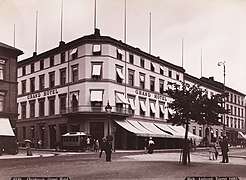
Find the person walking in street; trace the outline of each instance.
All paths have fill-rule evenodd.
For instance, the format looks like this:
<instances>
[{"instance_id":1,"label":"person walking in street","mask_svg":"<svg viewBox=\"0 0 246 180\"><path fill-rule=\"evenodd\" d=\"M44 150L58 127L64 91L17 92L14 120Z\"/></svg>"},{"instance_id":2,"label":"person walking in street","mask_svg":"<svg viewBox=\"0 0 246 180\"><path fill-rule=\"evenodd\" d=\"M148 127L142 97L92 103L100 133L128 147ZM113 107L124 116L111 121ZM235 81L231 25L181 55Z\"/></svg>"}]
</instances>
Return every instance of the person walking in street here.
<instances>
[{"instance_id":1,"label":"person walking in street","mask_svg":"<svg viewBox=\"0 0 246 180\"><path fill-rule=\"evenodd\" d=\"M99 145L101 150L99 156L100 159L102 155L102 153L104 150L106 154L105 145L106 147L106 137L104 137L103 136L102 141Z\"/></svg>"},{"instance_id":2,"label":"person walking in street","mask_svg":"<svg viewBox=\"0 0 246 180\"><path fill-rule=\"evenodd\" d=\"M210 143L209 152L209 160L217 160L216 153L217 150L214 142L212 142Z\"/></svg>"},{"instance_id":3,"label":"person walking in street","mask_svg":"<svg viewBox=\"0 0 246 180\"><path fill-rule=\"evenodd\" d=\"M95 145L94 146L95 152L98 152L99 150L99 142L97 138L95 141Z\"/></svg>"},{"instance_id":4,"label":"person walking in street","mask_svg":"<svg viewBox=\"0 0 246 180\"><path fill-rule=\"evenodd\" d=\"M222 161L219 163L228 163L229 162L228 155L229 148L228 147L228 141L226 136L223 136L223 138L220 142L220 144L222 155Z\"/></svg>"},{"instance_id":5,"label":"person walking in street","mask_svg":"<svg viewBox=\"0 0 246 180\"><path fill-rule=\"evenodd\" d=\"M148 153L151 154L153 153L154 144L155 144L153 140L152 141L152 137L150 137L148 147Z\"/></svg>"},{"instance_id":6,"label":"person walking in street","mask_svg":"<svg viewBox=\"0 0 246 180\"><path fill-rule=\"evenodd\" d=\"M110 162L111 161L112 147L112 139L111 141L108 137L105 144L106 159L106 162Z\"/></svg>"}]
</instances>

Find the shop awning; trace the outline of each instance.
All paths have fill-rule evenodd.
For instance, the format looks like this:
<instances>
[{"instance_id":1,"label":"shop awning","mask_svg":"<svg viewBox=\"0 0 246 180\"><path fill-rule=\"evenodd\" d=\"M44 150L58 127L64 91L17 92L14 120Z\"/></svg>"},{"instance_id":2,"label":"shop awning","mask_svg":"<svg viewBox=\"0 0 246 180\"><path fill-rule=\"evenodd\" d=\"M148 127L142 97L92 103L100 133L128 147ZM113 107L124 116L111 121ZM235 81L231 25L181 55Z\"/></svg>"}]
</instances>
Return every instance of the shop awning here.
<instances>
[{"instance_id":1,"label":"shop awning","mask_svg":"<svg viewBox=\"0 0 246 180\"><path fill-rule=\"evenodd\" d=\"M117 99L117 103L120 103L129 104L129 103L125 97L124 94L118 93L116 93Z\"/></svg>"},{"instance_id":2,"label":"shop awning","mask_svg":"<svg viewBox=\"0 0 246 180\"><path fill-rule=\"evenodd\" d=\"M0 118L0 136L15 136L15 135L11 126L10 122L8 118Z\"/></svg>"},{"instance_id":3,"label":"shop awning","mask_svg":"<svg viewBox=\"0 0 246 180\"><path fill-rule=\"evenodd\" d=\"M140 106L143 112L144 111L145 113L146 109L145 102L140 100Z\"/></svg>"},{"instance_id":4,"label":"shop awning","mask_svg":"<svg viewBox=\"0 0 246 180\"><path fill-rule=\"evenodd\" d=\"M185 131L186 131L184 127L180 126L176 126L168 125L169 127L181 135L182 135L183 139L185 136ZM202 138L202 137L195 135L192 133L188 131L188 137L189 139L193 138L191 139L201 140Z\"/></svg>"},{"instance_id":5,"label":"shop awning","mask_svg":"<svg viewBox=\"0 0 246 180\"><path fill-rule=\"evenodd\" d=\"M115 120L116 123L120 125L120 126L128 131L133 133L137 136L150 137L149 133L146 133L141 131L133 126L127 121L121 121Z\"/></svg>"},{"instance_id":6,"label":"shop awning","mask_svg":"<svg viewBox=\"0 0 246 180\"><path fill-rule=\"evenodd\" d=\"M148 122L139 121L138 123L144 127L146 129L147 129L155 134L154 137L163 137L170 138L174 138L174 137L171 133L163 131L156 126L155 125L154 123Z\"/></svg>"},{"instance_id":7,"label":"shop awning","mask_svg":"<svg viewBox=\"0 0 246 180\"><path fill-rule=\"evenodd\" d=\"M156 112L155 103L150 103L150 105L152 113L155 113Z\"/></svg>"},{"instance_id":8,"label":"shop awning","mask_svg":"<svg viewBox=\"0 0 246 180\"><path fill-rule=\"evenodd\" d=\"M102 100L102 95L103 91L99 90L95 90L93 91L92 89L91 94L91 99L90 97L92 103L93 102L102 102L103 98Z\"/></svg>"},{"instance_id":9,"label":"shop awning","mask_svg":"<svg viewBox=\"0 0 246 180\"><path fill-rule=\"evenodd\" d=\"M172 129L166 124L162 123L154 123L157 127L163 131L168 133L172 135L176 138L183 138L183 136L179 133Z\"/></svg>"},{"instance_id":10,"label":"shop awning","mask_svg":"<svg viewBox=\"0 0 246 180\"><path fill-rule=\"evenodd\" d=\"M243 133L239 131L238 134L238 138L245 139L246 139L246 135Z\"/></svg>"}]
</instances>

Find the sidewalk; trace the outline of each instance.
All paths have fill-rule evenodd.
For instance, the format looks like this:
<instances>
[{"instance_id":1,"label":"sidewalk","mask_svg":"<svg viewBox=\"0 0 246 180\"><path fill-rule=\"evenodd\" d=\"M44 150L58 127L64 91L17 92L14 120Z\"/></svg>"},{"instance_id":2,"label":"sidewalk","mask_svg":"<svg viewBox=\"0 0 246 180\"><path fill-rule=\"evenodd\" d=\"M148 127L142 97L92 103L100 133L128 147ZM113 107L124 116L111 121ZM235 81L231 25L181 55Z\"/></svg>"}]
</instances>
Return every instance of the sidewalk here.
<instances>
[{"instance_id":1,"label":"sidewalk","mask_svg":"<svg viewBox=\"0 0 246 180\"><path fill-rule=\"evenodd\" d=\"M10 159L29 158L35 158L46 157L50 157L58 155L60 156L69 155L88 154L94 154L97 152L91 151L81 152L61 151L55 151L55 149L32 149L32 156L27 156L27 153L25 148L20 148L18 154L14 155L9 154L5 154L3 153L1 157L0 155L0 160L5 159ZM179 149L157 149L159 150L154 150L155 153L165 153L167 154L172 153L176 153L180 154L181 150ZM197 150L190 152L193 154L201 156L207 156L207 148L197 148ZM144 150L115 150L117 151L112 153L129 153L144 154ZM244 153L241 155L234 155L229 153L229 157L238 158L246 158L246 148Z\"/></svg>"}]
</instances>

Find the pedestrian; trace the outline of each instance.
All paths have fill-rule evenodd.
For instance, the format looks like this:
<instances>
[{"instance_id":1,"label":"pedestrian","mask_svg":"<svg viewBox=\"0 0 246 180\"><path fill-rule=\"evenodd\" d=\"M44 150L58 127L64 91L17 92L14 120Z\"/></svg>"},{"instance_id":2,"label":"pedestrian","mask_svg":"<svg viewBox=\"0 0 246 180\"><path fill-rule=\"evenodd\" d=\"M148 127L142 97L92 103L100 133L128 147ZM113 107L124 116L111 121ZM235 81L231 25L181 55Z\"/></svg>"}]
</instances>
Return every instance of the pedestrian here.
<instances>
[{"instance_id":1,"label":"pedestrian","mask_svg":"<svg viewBox=\"0 0 246 180\"><path fill-rule=\"evenodd\" d=\"M154 144L155 144L153 140L152 141L152 137L151 136L148 142L148 153L151 154L153 153Z\"/></svg>"},{"instance_id":2,"label":"pedestrian","mask_svg":"<svg viewBox=\"0 0 246 180\"><path fill-rule=\"evenodd\" d=\"M222 161L219 163L228 163L229 162L228 155L229 148L228 145L228 141L226 136L223 136L223 138L220 142L220 144L222 155Z\"/></svg>"},{"instance_id":3,"label":"pedestrian","mask_svg":"<svg viewBox=\"0 0 246 180\"><path fill-rule=\"evenodd\" d=\"M87 150L90 151L90 141L91 141L89 137L88 136L86 140Z\"/></svg>"},{"instance_id":4,"label":"pedestrian","mask_svg":"<svg viewBox=\"0 0 246 180\"><path fill-rule=\"evenodd\" d=\"M144 152L147 153L147 148L148 150L149 143L147 138L145 138L144 143Z\"/></svg>"},{"instance_id":5,"label":"pedestrian","mask_svg":"<svg viewBox=\"0 0 246 180\"><path fill-rule=\"evenodd\" d=\"M99 142L97 138L95 141L95 145L94 146L95 152L98 152L99 150Z\"/></svg>"},{"instance_id":6,"label":"pedestrian","mask_svg":"<svg viewBox=\"0 0 246 180\"><path fill-rule=\"evenodd\" d=\"M38 147L39 150L42 146L42 140L39 139L37 143Z\"/></svg>"},{"instance_id":7,"label":"pedestrian","mask_svg":"<svg viewBox=\"0 0 246 180\"><path fill-rule=\"evenodd\" d=\"M102 141L99 145L99 146L101 150L99 156L100 159L102 155L102 153L104 150L106 154L105 148L106 144L106 137L104 137L103 136Z\"/></svg>"},{"instance_id":8,"label":"pedestrian","mask_svg":"<svg viewBox=\"0 0 246 180\"><path fill-rule=\"evenodd\" d=\"M216 156L216 150L217 152L216 147L214 142L212 142L210 143L209 152L209 160L213 160L217 159Z\"/></svg>"},{"instance_id":9,"label":"pedestrian","mask_svg":"<svg viewBox=\"0 0 246 180\"><path fill-rule=\"evenodd\" d=\"M111 161L112 147L112 139L111 141L108 137L105 144L106 159L106 162L110 162Z\"/></svg>"}]
</instances>

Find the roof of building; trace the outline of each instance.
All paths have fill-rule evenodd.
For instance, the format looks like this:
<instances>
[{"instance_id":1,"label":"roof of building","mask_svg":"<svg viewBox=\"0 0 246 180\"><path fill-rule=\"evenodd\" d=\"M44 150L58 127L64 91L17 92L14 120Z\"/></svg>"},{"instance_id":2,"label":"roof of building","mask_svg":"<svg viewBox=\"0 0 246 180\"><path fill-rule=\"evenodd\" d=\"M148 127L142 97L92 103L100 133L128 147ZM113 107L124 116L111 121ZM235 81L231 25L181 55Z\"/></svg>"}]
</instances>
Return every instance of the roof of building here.
<instances>
[{"instance_id":1,"label":"roof of building","mask_svg":"<svg viewBox=\"0 0 246 180\"><path fill-rule=\"evenodd\" d=\"M170 63L164 60L157 56L154 56L150 54L140 50L139 48L134 47L122 42L121 40L117 40L108 36L101 36L100 34L100 30L96 28L94 34L84 36L75 40L66 43L62 41L60 42L58 47L51 49L40 54L38 54L34 53L33 56L18 62L18 66L22 66L41 59L47 58L60 52L63 51L69 50L78 46L78 45L82 45L88 43L107 43L112 44L119 47L119 48L126 49L130 52L134 53L142 57L144 57L159 63L162 65L165 65L181 72L185 72L185 70L181 67Z\"/></svg>"},{"instance_id":2,"label":"roof of building","mask_svg":"<svg viewBox=\"0 0 246 180\"><path fill-rule=\"evenodd\" d=\"M3 49L14 51L18 54L16 55L20 55L24 53L20 50L16 48L9 45L5 44L1 42L0 43L0 48Z\"/></svg>"}]
</instances>

